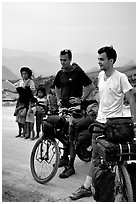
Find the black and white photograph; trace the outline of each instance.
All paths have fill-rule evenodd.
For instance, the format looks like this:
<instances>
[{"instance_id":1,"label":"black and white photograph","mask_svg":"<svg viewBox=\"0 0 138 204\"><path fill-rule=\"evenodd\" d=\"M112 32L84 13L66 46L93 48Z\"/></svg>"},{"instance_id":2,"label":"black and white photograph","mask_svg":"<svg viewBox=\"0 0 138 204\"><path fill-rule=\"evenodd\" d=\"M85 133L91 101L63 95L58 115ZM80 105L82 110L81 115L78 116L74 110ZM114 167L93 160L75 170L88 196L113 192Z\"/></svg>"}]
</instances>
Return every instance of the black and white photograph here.
<instances>
[{"instance_id":1,"label":"black and white photograph","mask_svg":"<svg viewBox=\"0 0 138 204\"><path fill-rule=\"evenodd\" d=\"M136 1L113 1L46 1L10 1L2 0L1 5L2 9L2 24L1 28L2 40L2 69L1 76L2 94L1 118L2 140L1 144L2 190L1 202L136 202Z\"/></svg>"}]
</instances>

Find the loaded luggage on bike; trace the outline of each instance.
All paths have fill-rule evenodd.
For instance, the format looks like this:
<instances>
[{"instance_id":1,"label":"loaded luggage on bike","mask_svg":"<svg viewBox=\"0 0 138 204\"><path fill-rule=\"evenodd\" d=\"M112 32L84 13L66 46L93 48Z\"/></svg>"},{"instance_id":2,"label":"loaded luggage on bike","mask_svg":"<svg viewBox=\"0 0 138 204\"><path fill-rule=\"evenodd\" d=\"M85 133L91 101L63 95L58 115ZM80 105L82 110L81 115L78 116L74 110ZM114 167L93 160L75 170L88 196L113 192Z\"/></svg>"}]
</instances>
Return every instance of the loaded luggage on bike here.
<instances>
[{"instance_id":1,"label":"loaded luggage on bike","mask_svg":"<svg viewBox=\"0 0 138 204\"><path fill-rule=\"evenodd\" d=\"M94 197L96 201L102 202L107 201L107 202L117 201L121 202L122 201L131 202L135 200L135 190L134 192L135 187L131 184L132 179L132 175L130 175L130 168L127 172L128 164L130 164L136 160L136 142L134 138L135 136L134 129L134 125L131 118L127 117L128 118L122 117L124 118L115 118L107 120L107 123L103 124L97 123L92 124L89 128L92 133L95 131L94 128L95 126L101 128L101 135L97 137L97 144L100 161L98 168L99 169L95 169L94 176L94 185L96 192ZM114 184L111 188L111 183ZM106 191L104 193L103 187ZM110 197L108 196L110 191Z\"/></svg>"},{"instance_id":2,"label":"loaded luggage on bike","mask_svg":"<svg viewBox=\"0 0 138 204\"><path fill-rule=\"evenodd\" d=\"M67 119L72 114L74 114L74 117L78 117L80 122L80 123L77 124L76 133L77 131L76 144L76 152L79 158L84 161L87 162L91 160L91 150L92 152L91 143L91 136L89 130L88 132L88 127L93 121L95 117L96 116L90 117L87 114L83 115L84 117L80 114L80 110L71 110L66 108L62 108L60 113L56 114L47 114L43 121L43 134L41 138L37 140L36 144L35 144L31 154L31 158L30 162L31 170L33 176L37 182L41 183L45 183L50 181L55 175L58 169L60 155L61 151L64 147L61 147L61 143L62 144L69 149L69 145L68 130L69 123ZM87 129L87 132L84 131L84 129ZM81 130L81 126L82 124L83 128ZM87 106L88 106L90 102L89 102ZM86 108L86 103L85 106Z\"/></svg>"}]
</instances>

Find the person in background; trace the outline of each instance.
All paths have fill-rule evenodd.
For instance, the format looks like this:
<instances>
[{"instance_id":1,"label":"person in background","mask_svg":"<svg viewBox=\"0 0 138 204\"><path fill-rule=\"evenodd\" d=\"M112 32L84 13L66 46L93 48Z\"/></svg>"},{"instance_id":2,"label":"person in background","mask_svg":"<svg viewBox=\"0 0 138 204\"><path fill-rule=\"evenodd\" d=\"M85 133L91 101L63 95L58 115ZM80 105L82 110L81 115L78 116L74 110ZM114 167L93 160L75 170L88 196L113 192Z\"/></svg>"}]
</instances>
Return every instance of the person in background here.
<instances>
[{"instance_id":1,"label":"person in background","mask_svg":"<svg viewBox=\"0 0 138 204\"><path fill-rule=\"evenodd\" d=\"M23 100L19 99L21 100L18 100L18 107L16 107L15 111L16 117L16 121L18 124L19 131L18 132L18 136L17 134L16 138L19 137L24 137L25 135L25 129L26 115L27 109ZM23 135L23 136L20 135L24 134Z\"/></svg>"},{"instance_id":2,"label":"person in background","mask_svg":"<svg viewBox=\"0 0 138 204\"><path fill-rule=\"evenodd\" d=\"M33 76L32 71L29 67L23 67L20 69L21 79L19 80L15 83L14 84L15 90L4 89L4 90L14 93L18 93L17 88L22 88L22 90L26 91L26 94L29 94L30 97L30 93L32 98L32 95L35 95L36 90L35 88L35 84L33 80ZM28 100L28 96L26 96L27 98ZM27 87L27 91L26 89ZM30 91L31 89L31 92Z\"/></svg>"},{"instance_id":3,"label":"person in background","mask_svg":"<svg viewBox=\"0 0 138 204\"><path fill-rule=\"evenodd\" d=\"M37 135L36 135L35 139L39 138L39 135L41 131L42 121L43 123L43 118L45 115L45 111L47 107L47 104L46 91L44 87L40 87L37 89L37 93L36 95L37 99L36 108L36 131Z\"/></svg>"},{"instance_id":4,"label":"person in background","mask_svg":"<svg viewBox=\"0 0 138 204\"><path fill-rule=\"evenodd\" d=\"M35 86L35 84L33 80L32 71L29 67L23 67L20 69L21 79L14 84L15 88L15 89L14 93L18 93L19 94L19 98L17 100L16 106L15 110L18 107L18 101L20 98L20 97L24 99L25 99L26 108L28 109L29 105L29 101L31 97L33 97L36 91ZM26 122L25 125L24 129L25 130L26 130ZM16 116L16 114L14 110L14 116ZM25 131L24 131L24 135L25 133Z\"/></svg>"},{"instance_id":5,"label":"person in background","mask_svg":"<svg viewBox=\"0 0 138 204\"><path fill-rule=\"evenodd\" d=\"M21 79L14 84L15 88L20 87L27 88L25 87L30 87L31 90L33 94L34 95L36 91L35 86L35 84L33 80L32 71L29 67L23 67L20 69Z\"/></svg>"},{"instance_id":6,"label":"person in background","mask_svg":"<svg viewBox=\"0 0 138 204\"><path fill-rule=\"evenodd\" d=\"M71 64L72 58L72 53L70 50L66 49L60 52L60 62L62 67L61 68L56 75L54 82L55 90L57 101L58 106L60 106L68 108L75 106L79 104L87 98L94 89L94 85L93 85L91 80L90 79L82 69L75 63ZM75 146L73 139L72 141L72 136L69 135L70 139L70 149L68 153L68 149L65 148L63 155L60 159L59 167L65 166L65 170L58 176L61 178L67 178L72 175L75 174L74 163L74 156L75 150L74 152ZM72 118L70 117L69 125L71 122ZM70 161L68 156L70 153ZM85 91L82 90L85 88Z\"/></svg>"},{"instance_id":7,"label":"person in background","mask_svg":"<svg viewBox=\"0 0 138 204\"><path fill-rule=\"evenodd\" d=\"M54 113L55 112L58 110L57 100L55 92L54 86L52 85L47 96L48 107L49 111Z\"/></svg>"},{"instance_id":8,"label":"person in background","mask_svg":"<svg viewBox=\"0 0 138 204\"><path fill-rule=\"evenodd\" d=\"M98 51L98 61L100 68L101 72L100 72L98 77L99 99L99 103L98 114L96 120L100 123L105 124L108 118L121 117L126 116L123 111L124 93L130 105L130 109L134 124L136 121L136 106L133 92L133 88L129 82L127 77L125 74L118 71L114 69L114 62L115 64L117 58L117 54L113 47L111 46L107 46L100 48ZM69 196L72 200L76 200L81 198L83 197L92 196L94 193L94 188L92 185L93 181L92 181L94 169L96 165L98 165L99 160L99 156L97 147L96 143L96 139L99 135L100 134L96 133L92 135L92 145L93 149L92 154L92 158L88 174L87 175L84 184L80 187L73 193ZM96 127L95 126L95 131L100 130L100 128Z\"/></svg>"},{"instance_id":9,"label":"person in background","mask_svg":"<svg viewBox=\"0 0 138 204\"><path fill-rule=\"evenodd\" d=\"M32 97L29 102L29 107L27 111L26 120L26 135L25 139L31 138L33 141L35 138L34 124L35 120L36 107L37 99L34 97Z\"/></svg>"}]
</instances>

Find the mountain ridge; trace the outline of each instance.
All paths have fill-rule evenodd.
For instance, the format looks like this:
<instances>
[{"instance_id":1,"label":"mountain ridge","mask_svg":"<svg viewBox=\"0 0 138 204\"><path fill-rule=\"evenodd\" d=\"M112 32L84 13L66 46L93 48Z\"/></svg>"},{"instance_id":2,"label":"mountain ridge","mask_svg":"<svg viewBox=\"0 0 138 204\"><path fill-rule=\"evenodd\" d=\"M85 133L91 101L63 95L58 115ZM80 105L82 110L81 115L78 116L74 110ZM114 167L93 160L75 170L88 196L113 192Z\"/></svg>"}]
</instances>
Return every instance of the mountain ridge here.
<instances>
[{"instance_id":1,"label":"mountain ridge","mask_svg":"<svg viewBox=\"0 0 138 204\"><path fill-rule=\"evenodd\" d=\"M18 78L10 69L3 65L2 66L2 80L10 80L8 79L13 80L17 80Z\"/></svg>"}]
</instances>

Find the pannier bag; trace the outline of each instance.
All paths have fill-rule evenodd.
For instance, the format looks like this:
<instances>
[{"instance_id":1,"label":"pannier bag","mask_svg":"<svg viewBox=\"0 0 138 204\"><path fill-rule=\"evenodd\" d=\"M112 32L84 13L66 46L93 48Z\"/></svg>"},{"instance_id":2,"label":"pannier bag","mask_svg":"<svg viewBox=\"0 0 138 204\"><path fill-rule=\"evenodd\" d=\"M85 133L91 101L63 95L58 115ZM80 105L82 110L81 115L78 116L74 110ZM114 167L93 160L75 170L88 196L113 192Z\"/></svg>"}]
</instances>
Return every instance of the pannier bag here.
<instances>
[{"instance_id":1,"label":"pannier bag","mask_svg":"<svg viewBox=\"0 0 138 204\"><path fill-rule=\"evenodd\" d=\"M118 117L116 118L112 118L108 119L105 125L106 128L105 129L106 140L114 143L120 143L129 142L133 140L135 134L134 131L134 125L131 117Z\"/></svg>"},{"instance_id":2,"label":"pannier bag","mask_svg":"<svg viewBox=\"0 0 138 204\"><path fill-rule=\"evenodd\" d=\"M96 202L114 202L115 197L114 194L115 177L115 172L114 174L111 170L107 169L103 169L100 167L95 167L93 174L93 185L95 189L95 193L94 198Z\"/></svg>"},{"instance_id":3,"label":"pannier bag","mask_svg":"<svg viewBox=\"0 0 138 204\"><path fill-rule=\"evenodd\" d=\"M43 137L54 138L55 134L55 131L53 126L51 126L53 125L46 121L43 121L42 128L43 134L44 132Z\"/></svg>"},{"instance_id":4,"label":"pannier bag","mask_svg":"<svg viewBox=\"0 0 138 204\"><path fill-rule=\"evenodd\" d=\"M106 161L123 161L136 160L136 141L128 142L123 144L117 143L119 144L109 142L103 139L98 139L98 141L97 143L99 155Z\"/></svg>"},{"instance_id":5,"label":"pannier bag","mask_svg":"<svg viewBox=\"0 0 138 204\"><path fill-rule=\"evenodd\" d=\"M67 132L68 128L68 123L64 118L57 115L51 115L46 118L48 119L43 120L42 130L44 134L44 138L46 136L50 138L55 138L55 134L58 132L56 131L57 129L60 130L60 134L63 129L65 133Z\"/></svg>"},{"instance_id":6,"label":"pannier bag","mask_svg":"<svg viewBox=\"0 0 138 204\"><path fill-rule=\"evenodd\" d=\"M62 128L65 124L65 119L64 118L57 115L51 115L47 117L46 121L48 122L56 128Z\"/></svg>"}]
</instances>

